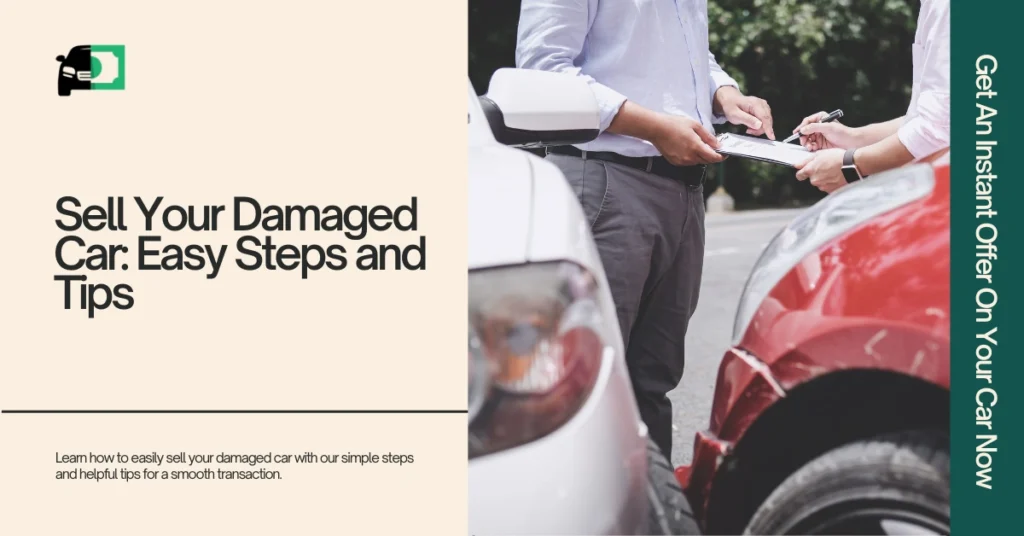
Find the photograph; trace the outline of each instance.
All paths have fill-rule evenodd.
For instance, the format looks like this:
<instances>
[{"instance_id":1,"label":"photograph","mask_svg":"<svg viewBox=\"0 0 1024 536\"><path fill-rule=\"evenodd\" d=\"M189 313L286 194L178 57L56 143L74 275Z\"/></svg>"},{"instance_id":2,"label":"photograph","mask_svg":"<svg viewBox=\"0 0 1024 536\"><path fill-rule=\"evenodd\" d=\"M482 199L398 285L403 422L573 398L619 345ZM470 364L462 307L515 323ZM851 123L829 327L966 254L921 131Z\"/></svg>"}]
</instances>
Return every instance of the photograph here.
<instances>
[{"instance_id":1,"label":"photograph","mask_svg":"<svg viewBox=\"0 0 1024 536\"><path fill-rule=\"evenodd\" d=\"M950 534L950 1L944 0L529 0L501 2L470 0L468 29L469 169L469 534Z\"/></svg>"}]
</instances>

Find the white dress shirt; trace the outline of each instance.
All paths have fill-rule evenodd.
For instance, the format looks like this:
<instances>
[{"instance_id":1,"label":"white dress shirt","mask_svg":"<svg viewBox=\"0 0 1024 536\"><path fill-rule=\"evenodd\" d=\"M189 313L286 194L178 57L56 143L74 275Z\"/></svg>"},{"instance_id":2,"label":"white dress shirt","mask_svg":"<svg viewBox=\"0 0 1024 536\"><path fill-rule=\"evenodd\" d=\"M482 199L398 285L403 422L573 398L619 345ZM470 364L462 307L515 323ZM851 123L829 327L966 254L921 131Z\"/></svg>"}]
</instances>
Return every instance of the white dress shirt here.
<instances>
[{"instance_id":1,"label":"white dress shirt","mask_svg":"<svg viewBox=\"0 0 1024 536\"><path fill-rule=\"evenodd\" d=\"M724 117L712 115L713 94L722 86L737 86L736 82L723 71L709 50L706 0L522 0L516 54L516 67L570 73L584 77L593 89L600 107L601 134L596 140L576 147L589 151L611 151L627 156L658 156L658 150L648 141L605 132L626 99L649 109L675 115L685 115L702 123L709 132L714 132L713 124L725 122Z\"/></svg>"},{"instance_id":2,"label":"white dress shirt","mask_svg":"<svg viewBox=\"0 0 1024 536\"><path fill-rule=\"evenodd\" d=\"M904 121L898 132L899 139L915 158L922 158L948 146L950 142L950 0L922 0L913 50L913 88L912 99Z\"/></svg>"}]
</instances>

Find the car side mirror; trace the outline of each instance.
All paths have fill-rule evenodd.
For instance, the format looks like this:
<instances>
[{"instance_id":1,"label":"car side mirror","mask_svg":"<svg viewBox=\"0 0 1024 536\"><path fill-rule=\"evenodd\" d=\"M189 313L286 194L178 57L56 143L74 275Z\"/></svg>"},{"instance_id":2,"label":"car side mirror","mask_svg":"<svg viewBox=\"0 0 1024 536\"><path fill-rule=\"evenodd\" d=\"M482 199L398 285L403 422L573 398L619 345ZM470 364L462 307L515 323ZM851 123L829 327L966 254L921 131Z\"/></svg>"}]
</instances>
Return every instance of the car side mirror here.
<instances>
[{"instance_id":1,"label":"car side mirror","mask_svg":"<svg viewBox=\"0 0 1024 536\"><path fill-rule=\"evenodd\" d=\"M56 57L56 61L61 62L62 62L66 59L64 55L59 55Z\"/></svg>"},{"instance_id":2,"label":"car side mirror","mask_svg":"<svg viewBox=\"0 0 1024 536\"><path fill-rule=\"evenodd\" d=\"M569 145L590 142L600 134L599 108L595 97L586 80L574 75L536 70L504 68L496 71L490 80L488 92L479 98L485 115L496 140L502 144L524 148L536 148L559 145Z\"/></svg>"}]
</instances>

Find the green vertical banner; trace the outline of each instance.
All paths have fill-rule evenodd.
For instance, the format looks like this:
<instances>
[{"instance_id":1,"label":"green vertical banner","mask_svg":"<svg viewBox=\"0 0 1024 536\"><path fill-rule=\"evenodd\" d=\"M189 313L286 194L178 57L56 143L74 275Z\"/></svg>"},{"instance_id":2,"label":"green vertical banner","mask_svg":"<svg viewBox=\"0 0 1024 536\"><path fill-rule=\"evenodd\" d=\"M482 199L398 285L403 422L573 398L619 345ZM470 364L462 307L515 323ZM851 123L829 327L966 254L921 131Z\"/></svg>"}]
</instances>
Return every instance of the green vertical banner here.
<instances>
[{"instance_id":1,"label":"green vertical banner","mask_svg":"<svg viewBox=\"0 0 1024 536\"><path fill-rule=\"evenodd\" d=\"M1019 533L1017 520L1021 510L1018 494L1024 481L1021 422L1024 415L1024 357L1021 343L1024 333L1015 323L1022 319L1022 253L1024 246L1024 212L1016 205L1024 200L1024 183L1012 169L1023 146L1024 108L1017 103L1022 77L1022 59L1019 52L1020 10L1019 2L954 0L952 4L951 79L952 118L951 167L951 327L952 331L951 380L951 518L953 534L998 534Z\"/></svg>"}]
</instances>

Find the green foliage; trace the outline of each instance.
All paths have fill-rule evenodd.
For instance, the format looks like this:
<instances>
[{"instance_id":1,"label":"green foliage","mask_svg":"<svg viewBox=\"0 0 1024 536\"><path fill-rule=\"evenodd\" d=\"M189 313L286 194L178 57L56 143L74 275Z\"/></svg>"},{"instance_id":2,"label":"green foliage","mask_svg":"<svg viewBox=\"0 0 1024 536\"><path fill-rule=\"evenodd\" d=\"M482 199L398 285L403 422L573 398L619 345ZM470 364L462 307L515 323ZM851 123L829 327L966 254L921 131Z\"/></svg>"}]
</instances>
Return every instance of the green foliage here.
<instances>
[{"instance_id":1,"label":"green foliage","mask_svg":"<svg viewBox=\"0 0 1024 536\"><path fill-rule=\"evenodd\" d=\"M772 108L778 137L785 138L804 116L823 110L844 109L846 124L857 125L887 120L904 114L909 103L912 78L912 46L919 0L708 0L709 46L724 69L738 81L743 92L765 98ZM469 76L478 92L483 93L492 72L498 67L513 66L519 2L504 0L471 0L469 7ZM714 177L725 175L727 189L740 205L777 205L820 197L816 189L795 179L791 169L732 158L712 171ZM740 128L725 125L724 130L742 132Z\"/></svg>"},{"instance_id":2,"label":"green foliage","mask_svg":"<svg viewBox=\"0 0 1024 536\"><path fill-rule=\"evenodd\" d=\"M469 78L478 94L485 94L490 77L495 70L502 67L513 67L515 63L515 52L520 2L515 0L469 0L469 19L468 23L469 49Z\"/></svg>"},{"instance_id":3,"label":"green foliage","mask_svg":"<svg viewBox=\"0 0 1024 536\"><path fill-rule=\"evenodd\" d=\"M725 70L739 82L743 91L766 99L772 108L777 136L783 139L807 115L820 111L845 110L844 123L858 125L891 119L904 114L909 103L912 79L912 46L919 2L903 0L709 0L708 5L711 50ZM731 158L725 165L726 188L739 204L781 204L820 197L818 190L794 179L792 170L772 165ZM742 131L729 125L726 130Z\"/></svg>"}]
</instances>

